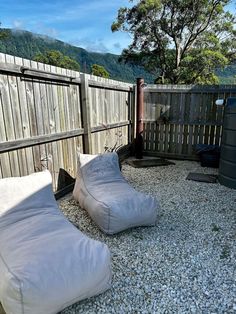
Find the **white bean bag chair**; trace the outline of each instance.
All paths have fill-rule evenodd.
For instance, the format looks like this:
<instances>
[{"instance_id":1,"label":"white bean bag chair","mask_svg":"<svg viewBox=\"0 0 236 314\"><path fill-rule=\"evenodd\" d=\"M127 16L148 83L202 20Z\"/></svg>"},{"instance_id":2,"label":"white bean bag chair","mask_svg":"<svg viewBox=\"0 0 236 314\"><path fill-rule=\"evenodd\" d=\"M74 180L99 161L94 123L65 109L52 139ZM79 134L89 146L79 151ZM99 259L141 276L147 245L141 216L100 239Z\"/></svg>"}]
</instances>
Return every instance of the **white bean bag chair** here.
<instances>
[{"instance_id":1,"label":"white bean bag chair","mask_svg":"<svg viewBox=\"0 0 236 314\"><path fill-rule=\"evenodd\" d=\"M78 301L98 294L109 288L111 279L110 264L110 255L107 246L84 235L68 221L58 208L51 188L51 176L48 170L19 178L8 178L0 180L0 193L1 197L0 210L0 301L7 314L48 314L57 313L66 307Z\"/></svg>"},{"instance_id":2,"label":"white bean bag chair","mask_svg":"<svg viewBox=\"0 0 236 314\"><path fill-rule=\"evenodd\" d=\"M89 214L94 221L104 233L113 234L131 227L140 226L145 226L154 225L156 221L158 205L157 201L152 197L136 191L127 182L120 172L118 156L116 153L107 153L99 155L94 155L78 154L78 173L73 193L74 198L78 201L81 207L87 210Z\"/></svg>"}]
</instances>

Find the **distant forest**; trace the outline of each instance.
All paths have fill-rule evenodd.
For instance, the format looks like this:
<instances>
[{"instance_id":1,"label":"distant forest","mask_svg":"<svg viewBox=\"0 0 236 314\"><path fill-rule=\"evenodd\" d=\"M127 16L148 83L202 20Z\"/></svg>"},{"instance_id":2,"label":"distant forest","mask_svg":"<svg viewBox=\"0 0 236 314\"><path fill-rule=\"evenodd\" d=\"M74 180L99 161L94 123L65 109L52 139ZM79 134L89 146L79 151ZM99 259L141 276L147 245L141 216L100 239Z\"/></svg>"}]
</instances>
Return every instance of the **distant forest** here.
<instances>
[{"instance_id":1,"label":"distant forest","mask_svg":"<svg viewBox=\"0 0 236 314\"><path fill-rule=\"evenodd\" d=\"M217 70L216 72L218 76L220 79L220 83L223 84L236 84L236 61L235 63L228 66L223 70Z\"/></svg>"},{"instance_id":2,"label":"distant forest","mask_svg":"<svg viewBox=\"0 0 236 314\"><path fill-rule=\"evenodd\" d=\"M106 53L105 54L101 53L89 52L82 48L73 46L46 36L37 35L27 31L9 30L8 28L8 37L5 39L0 41L0 52L12 55L29 59L33 59L38 53L43 53L49 50L57 50L66 55L76 60L80 65L80 71L86 73L91 73L91 68L94 63L103 66L109 73L111 79L134 83L137 77L143 77L147 83L153 83L155 78L154 76L144 70L143 67L130 63L123 63L119 62L119 56L114 54Z\"/></svg>"},{"instance_id":3,"label":"distant forest","mask_svg":"<svg viewBox=\"0 0 236 314\"><path fill-rule=\"evenodd\" d=\"M119 62L119 56L114 54L106 53L105 54L101 53L89 52L82 48L76 47L46 36L38 35L27 31L13 30L7 29L8 37L5 39L0 41L0 52L12 55L29 59L33 59L38 53L43 53L49 50L57 50L66 55L76 60L80 65L81 72L91 73L91 68L94 63L103 66L109 73L111 79L119 80L127 82L134 83L137 77L143 77L146 83L153 83L155 79L154 75L149 73L141 66L130 63ZM221 84L236 84L236 62L223 70L215 70L220 79Z\"/></svg>"}]
</instances>

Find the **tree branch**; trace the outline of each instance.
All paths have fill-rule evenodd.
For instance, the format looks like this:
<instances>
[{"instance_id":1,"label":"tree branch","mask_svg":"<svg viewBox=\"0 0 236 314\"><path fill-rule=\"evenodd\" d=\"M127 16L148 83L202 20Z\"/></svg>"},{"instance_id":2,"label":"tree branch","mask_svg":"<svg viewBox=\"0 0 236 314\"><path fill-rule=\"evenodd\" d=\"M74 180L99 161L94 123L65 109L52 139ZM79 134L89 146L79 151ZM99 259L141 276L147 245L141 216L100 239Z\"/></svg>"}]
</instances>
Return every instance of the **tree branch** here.
<instances>
[{"instance_id":1,"label":"tree branch","mask_svg":"<svg viewBox=\"0 0 236 314\"><path fill-rule=\"evenodd\" d=\"M219 0L215 1L212 1L212 5L213 5L210 13L206 22L204 26L202 25L196 30L195 34L191 34L189 38L183 48L182 53L181 59L182 59L186 51L188 51L188 49L194 42L198 36L206 30L210 23L211 19L216 7L220 2Z\"/></svg>"}]
</instances>

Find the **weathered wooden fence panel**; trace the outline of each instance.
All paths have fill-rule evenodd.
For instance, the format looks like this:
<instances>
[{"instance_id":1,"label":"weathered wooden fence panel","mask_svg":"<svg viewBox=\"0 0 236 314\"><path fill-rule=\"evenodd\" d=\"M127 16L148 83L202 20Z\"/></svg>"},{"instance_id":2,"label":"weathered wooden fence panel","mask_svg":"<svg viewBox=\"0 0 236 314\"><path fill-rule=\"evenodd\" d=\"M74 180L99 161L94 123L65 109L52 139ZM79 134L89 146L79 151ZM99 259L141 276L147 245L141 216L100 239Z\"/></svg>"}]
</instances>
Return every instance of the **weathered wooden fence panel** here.
<instances>
[{"instance_id":1,"label":"weathered wooden fence panel","mask_svg":"<svg viewBox=\"0 0 236 314\"><path fill-rule=\"evenodd\" d=\"M0 53L0 178L12 176L21 176L47 168L52 172L54 191L57 187L58 175L61 168L67 171L72 177L76 177L77 159L77 147L81 152L90 153L104 152L106 147L110 148L127 143L131 124L130 107L134 106L133 85L88 75L77 72L56 67Z\"/></svg>"},{"instance_id":2,"label":"weathered wooden fence panel","mask_svg":"<svg viewBox=\"0 0 236 314\"><path fill-rule=\"evenodd\" d=\"M77 147L83 153L98 153L111 150L125 144L133 139L135 132L135 87L131 84L105 79L28 60L0 53L0 178L12 176L21 176L47 168L52 172L54 190L57 189L58 176L61 168L69 173L72 177L76 177L77 159ZM223 113L224 108L215 105L215 99L236 96L236 86L180 86L149 85L144 88L144 148L147 153L166 157L196 159L194 148L198 143L219 145L221 140Z\"/></svg>"},{"instance_id":3,"label":"weathered wooden fence panel","mask_svg":"<svg viewBox=\"0 0 236 314\"><path fill-rule=\"evenodd\" d=\"M133 91L133 86L122 82L113 81L108 79L97 78L97 82L93 82L93 79L90 75L91 83L89 90L89 96L90 102L89 106L90 110L90 124L92 132L92 153L100 153L107 149L110 149L116 146L127 144L128 138L128 127L130 119L129 114L129 107L131 106L130 99L130 95ZM105 85L112 81L116 89L104 88L97 83L101 83ZM109 129L113 124L116 129Z\"/></svg>"},{"instance_id":4,"label":"weathered wooden fence panel","mask_svg":"<svg viewBox=\"0 0 236 314\"><path fill-rule=\"evenodd\" d=\"M144 147L146 152L157 155L167 157L196 159L194 148L196 144L211 144L220 145L224 107L214 105L217 98L226 98L230 96L236 96L236 86L181 86L169 85L165 86L157 85L148 85L144 90Z\"/></svg>"}]
</instances>

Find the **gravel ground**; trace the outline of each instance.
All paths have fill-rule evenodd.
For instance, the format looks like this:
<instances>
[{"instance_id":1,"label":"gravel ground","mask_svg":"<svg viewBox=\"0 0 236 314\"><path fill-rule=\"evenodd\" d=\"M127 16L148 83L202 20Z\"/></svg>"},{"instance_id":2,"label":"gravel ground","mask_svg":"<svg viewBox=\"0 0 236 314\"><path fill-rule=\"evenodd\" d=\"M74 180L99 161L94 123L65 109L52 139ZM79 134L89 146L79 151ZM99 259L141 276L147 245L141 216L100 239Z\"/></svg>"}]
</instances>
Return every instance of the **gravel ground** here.
<instances>
[{"instance_id":1,"label":"gravel ground","mask_svg":"<svg viewBox=\"0 0 236 314\"><path fill-rule=\"evenodd\" d=\"M133 168L128 165L122 166L122 172L131 185L140 191L153 195L160 201L161 209L158 215L157 226L131 229L113 236L104 235L95 225L84 210L80 209L70 195L60 201L60 207L71 222L90 237L106 243L110 249L112 256L113 279L111 289L100 295L78 303L64 310L60 314L91 313L216 313L236 313L236 191L217 184L202 183L184 180L190 171L210 173L217 173L217 169L201 168L198 162L177 161L175 166L147 168Z\"/></svg>"},{"instance_id":2,"label":"gravel ground","mask_svg":"<svg viewBox=\"0 0 236 314\"><path fill-rule=\"evenodd\" d=\"M217 169L201 168L197 162L181 161L176 161L176 166L137 169L124 164L122 171L128 182L138 190L155 196L160 201L161 209L158 215L158 221L156 226L131 229L113 236L108 236L102 233L92 221L84 210L80 209L70 194L59 202L60 207L69 220L90 237L106 243L110 249L112 256L113 279L111 289L101 295L82 301L67 308L60 314L93 313L143 313L205 313L236 313L236 191L217 184L210 184L184 180L190 171L210 173L217 173Z\"/></svg>"}]
</instances>

